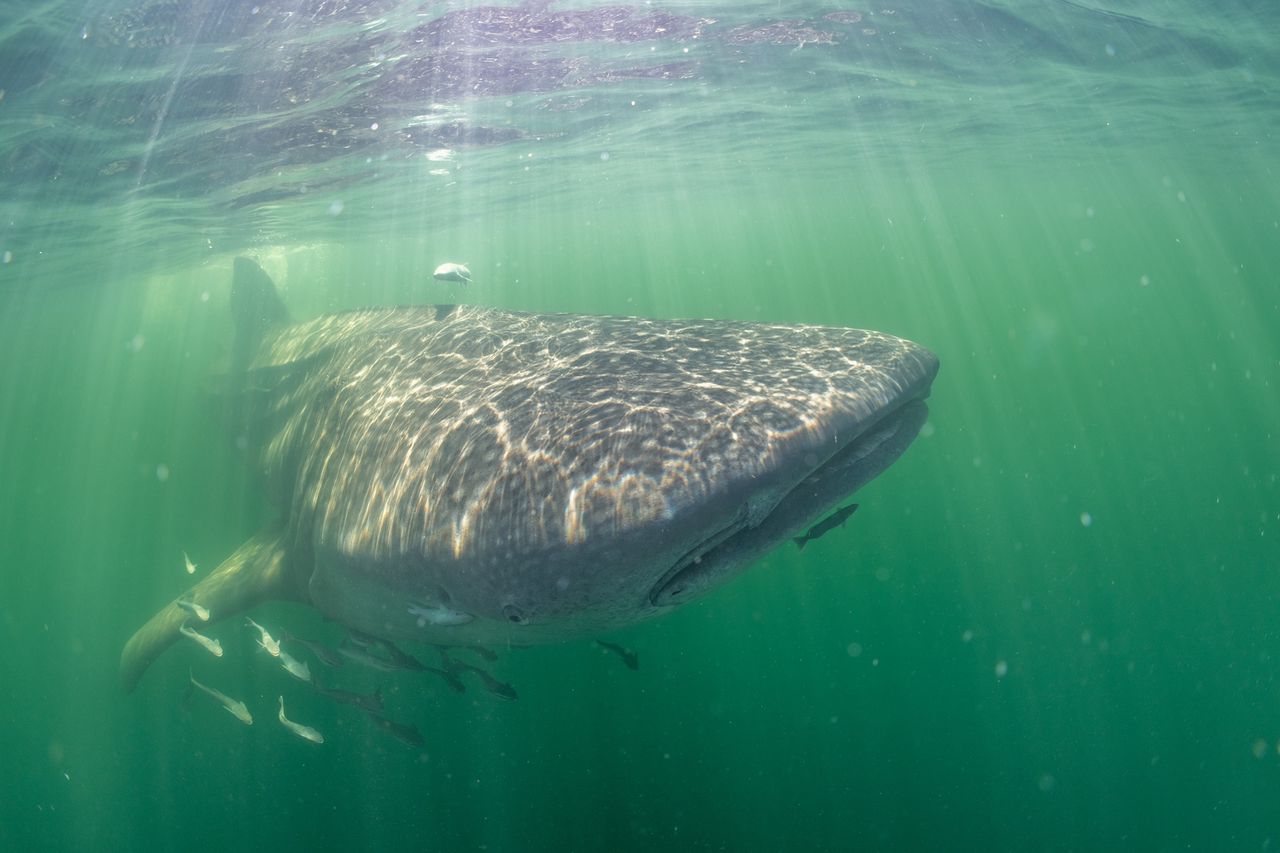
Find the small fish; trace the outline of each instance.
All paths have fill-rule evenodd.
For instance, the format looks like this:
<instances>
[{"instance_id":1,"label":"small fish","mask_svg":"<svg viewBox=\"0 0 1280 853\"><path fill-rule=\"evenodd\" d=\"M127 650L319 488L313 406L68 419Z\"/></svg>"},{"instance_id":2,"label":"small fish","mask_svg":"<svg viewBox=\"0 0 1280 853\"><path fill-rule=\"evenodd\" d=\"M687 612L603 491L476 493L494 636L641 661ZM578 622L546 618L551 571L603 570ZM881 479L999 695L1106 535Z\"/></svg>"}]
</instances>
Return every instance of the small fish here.
<instances>
[{"instance_id":1,"label":"small fish","mask_svg":"<svg viewBox=\"0 0 1280 853\"><path fill-rule=\"evenodd\" d=\"M423 627L427 625L450 626L465 624L475 619L472 615L439 605L419 604L409 606L407 612L414 617L418 627Z\"/></svg>"},{"instance_id":2,"label":"small fish","mask_svg":"<svg viewBox=\"0 0 1280 853\"><path fill-rule=\"evenodd\" d=\"M384 671L402 670L419 671L424 670L424 665L414 657L404 652L389 641L356 631L350 630L349 635L351 651L361 650L365 652L365 656L352 655L340 647L339 652L354 660ZM386 654L386 658L372 653L375 648L382 649Z\"/></svg>"},{"instance_id":3,"label":"small fish","mask_svg":"<svg viewBox=\"0 0 1280 853\"><path fill-rule=\"evenodd\" d=\"M378 645L379 641L372 636L364 633L352 628L348 628L348 635L347 640L356 646L367 649Z\"/></svg>"},{"instance_id":4,"label":"small fish","mask_svg":"<svg viewBox=\"0 0 1280 853\"><path fill-rule=\"evenodd\" d=\"M338 650L340 654L351 660L364 666L384 672L394 672L403 669L390 661L371 653L366 649L354 644L343 643Z\"/></svg>"},{"instance_id":5,"label":"small fish","mask_svg":"<svg viewBox=\"0 0 1280 853\"><path fill-rule=\"evenodd\" d=\"M299 661L282 648L279 648L279 659L283 668L290 674L301 681L307 682L311 682L312 677L307 663Z\"/></svg>"},{"instance_id":6,"label":"small fish","mask_svg":"<svg viewBox=\"0 0 1280 853\"><path fill-rule=\"evenodd\" d=\"M479 645L451 646L443 646L437 645L436 648L443 656L451 649L460 649L474 653L486 661L490 662L494 662L498 660L498 654L487 648Z\"/></svg>"},{"instance_id":7,"label":"small fish","mask_svg":"<svg viewBox=\"0 0 1280 853\"><path fill-rule=\"evenodd\" d=\"M851 504L837 510L833 514L812 527L802 536L792 538L797 545L802 550L807 542L818 539L831 530L841 526L858 508L858 504Z\"/></svg>"},{"instance_id":8,"label":"small fish","mask_svg":"<svg viewBox=\"0 0 1280 853\"><path fill-rule=\"evenodd\" d=\"M179 627L180 633L196 642L216 657L221 657L223 653L220 643L217 639L210 638L203 635L190 628L185 621Z\"/></svg>"},{"instance_id":9,"label":"small fish","mask_svg":"<svg viewBox=\"0 0 1280 853\"><path fill-rule=\"evenodd\" d=\"M341 657L326 645L317 641L309 640L293 635L286 631L282 631L282 642L296 642L306 647L317 660L326 666L333 668L341 667L344 663Z\"/></svg>"},{"instance_id":10,"label":"small fish","mask_svg":"<svg viewBox=\"0 0 1280 853\"><path fill-rule=\"evenodd\" d=\"M278 719L284 726L297 736L314 743L319 744L324 744L324 737L316 729L290 720L286 717L282 694L279 698L279 710Z\"/></svg>"},{"instance_id":11,"label":"small fish","mask_svg":"<svg viewBox=\"0 0 1280 853\"><path fill-rule=\"evenodd\" d=\"M190 559L186 552L184 550L183 555L186 573L190 575L196 573L197 566Z\"/></svg>"},{"instance_id":12,"label":"small fish","mask_svg":"<svg viewBox=\"0 0 1280 853\"><path fill-rule=\"evenodd\" d=\"M472 279L471 274L466 264L450 263L440 264L434 271L433 276L436 280L466 283L470 283Z\"/></svg>"},{"instance_id":13,"label":"small fish","mask_svg":"<svg viewBox=\"0 0 1280 853\"><path fill-rule=\"evenodd\" d=\"M461 647L476 654L488 662L494 662L498 660L498 654L485 647L477 645L470 645Z\"/></svg>"},{"instance_id":14,"label":"small fish","mask_svg":"<svg viewBox=\"0 0 1280 853\"><path fill-rule=\"evenodd\" d=\"M484 687L492 694L502 699L510 701L518 698L516 691L510 686L498 680L481 668L468 664L453 661L451 669L455 671L464 670L474 672L481 680Z\"/></svg>"},{"instance_id":15,"label":"small fish","mask_svg":"<svg viewBox=\"0 0 1280 853\"><path fill-rule=\"evenodd\" d=\"M246 725L252 725L252 717L245 704L238 700L233 700L220 692L201 683L189 672L190 683L189 690L193 687L200 689L222 705L231 714Z\"/></svg>"},{"instance_id":16,"label":"small fish","mask_svg":"<svg viewBox=\"0 0 1280 853\"><path fill-rule=\"evenodd\" d=\"M627 667L632 670L638 670L639 666L637 653L620 645L596 639L596 643L603 648L619 656Z\"/></svg>"},{"instance_id":17,"label":"small fish","mask_svg":"<svg viewBox=\"0 0 1280 853\"><path fill-rule=\"evenodd\" d=\"M434 674L442 678L450 689L457 693L465 693L466 688L464 684L457 674L451 669L444 669L428 666L424 666L423 671Z\"/></svg>"},{"instance_id":18,"label":"small fish","mask_svg":"<svg viewBox=\"0 0 1280 853\"><path fill-rule=\"evenodd\" d=\"M411 671L422 671L426 668L421 662L411 655L404 652L388 641L379 641L379 645L386 651L390 659L398 668Z\"/></svg>"},{"instance_id":19,"label":"small fish","mask_svg":"<svg viewBox=\"0 0 1280 853\"><path fill-rule=\"evenodd\" d=\"M371 713L380 713L384 706L380 687L371 694L364 694L326 687L317 680L313 680L312 685L320 694L340 703L354 706Z\"/></svg>"},{"instance_id":20,"label":"small fish","mask_svg":"<svg viewBox=\"0 0 1280 853\"><path fill-rule=\"evenodd\" d=\"M193 615L201 621L207 622L210 618L210 611L206 608L198 604L191 600L180 599L175 602L177 606Z\"/></svg>"},{"instance_id":21,"label":"small fish","mask_svg":"<svg viewBox=\"0 0 1280 853\"><path fill-rule=\"evenodd\" d=\"M398 739L412 746L419 747L424 745L425 741L416 726L409 724L404 724L394 721L375 713L370 712L368 716L377 726Z\"/></svg>"},{"instance_id":22,"label":"small fish","mask_svg":"<svg viewBox=\"0 0 1280 853\"><path fill-rule=\"evenodd\" d=\"M273 657L280 657L280 649L278 641L275 640L266 629L251 618L246 617L246 623L259 631L261 636L257 643Z\"/></svg>"}]
</instances>

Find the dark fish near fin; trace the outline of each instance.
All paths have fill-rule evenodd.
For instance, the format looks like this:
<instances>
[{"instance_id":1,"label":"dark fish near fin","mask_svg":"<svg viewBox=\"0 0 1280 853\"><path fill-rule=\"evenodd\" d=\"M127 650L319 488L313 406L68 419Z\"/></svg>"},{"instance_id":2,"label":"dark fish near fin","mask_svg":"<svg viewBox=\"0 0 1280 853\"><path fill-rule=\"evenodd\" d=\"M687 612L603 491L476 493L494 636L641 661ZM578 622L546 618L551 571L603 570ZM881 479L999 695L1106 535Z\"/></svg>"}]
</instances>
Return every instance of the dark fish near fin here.
<instances>
[{"instance_id":1,"label":"dark fish near fin","mask_svg":"<svg viewBox=\"0 0 1280 853\"><path fill-rule=\"evenodd\" d=\"M637 653L620 645L596 639L596 643L603 648L619 656L625 665L632 670L638 670L639 666Z\"/></svg>"},{"instance_id":2,"label":"dark fish near fin","mask_svg":"<svg viewBox=\"0 0 1280 853\"><path fill-rule=\"evenodd\" d=\"M306 647L317 660L326 666L334 668L343 666L344 662L342 658L326 645L317 641L305 639L292 634L287 631L282 631L282 640L286 642L296 642Z\"/></svg>"},{"instance_id":3,"label":"dark fish near fin","mask_svg":"<svg viewBox=\"0 0 1280 853\"><path fill-rule=\"evenodd\" d=\"M404 652L389 641L382 640L378 640L378 645L386 651L391 661L399 668L412 671L422 671L426 669L425 665L421 663L418 659Z\"/></svg>"},{"instance_id":4,"label":"dark fish near fin","mask_svg":"<svg viewBox=\"0 0 1280 853\"><path fill-rule=\"evenodd\" d=\"M453 659L449 657L450 650L459 650L473 653L487 662L496 662L498 659L498 654L486 647L474 644L458 646L454 646L435 644L434 646L444 661L448 661Z\"/></svg>"},{"instance_id":5,"label":"dark fish near fin","mask_svg":"<svg viewBox=\"0 0 1280 853\"><path fill-rule=\"evenodd\" d=\"M369 711L368 716L378 727L405 743L417 747L425 746L425 740L415 725L400 723Z\"/></svg>"},{"instance_id":6,"label":"dark fish near fin","mask_svg":"<svg viewBox=\"0 0 1280 853\"><path fill-rule=\"evenodd\" d=\"M347 627L348 639L355 646L366 649L379 644L378 640L372 636L355 629Z\"/></svg>"},{"instance_id":7,"label":"dark fish near fin","mask_svg":"<svg viewBox=\"0 0 1280 853\"><path fill-rule=\"evenodd\" d=\"M371 694L362 694L323 686L318 680L313 679L312 686L318 693L337 702L357 707L370 713L377 713L382 711L384 705L380 687Z\"/></svg>"},{"instance_id":8,"label":"dark fish near fin","mask_svg":"<svg viewBox=\"0 0 1280 853\"><path fill-rule=\"evenodd\" d=\"M458 672L465 670L476 674L484 688L500 699L505 699L510 702L521 697L516 692L516 688L494 678L478 666L473 666L454 659L443 653L439 656L444 658L444 664L456 679Z\"/></svg>"},{"instance_id":9,"label":"dark fish near fin","mask_svg":"<svg viewBox=\"0 0 1280 853\"><path fill-rule=\"evenodd\" d=\"M422 671L434 674L443 679L449 688L457 693L465 693L466 688L464 684L456 673L452 668L446 669L441 669L429 666L423 666Z\"/></svg>"},{"instance_id":10,"label":"dark fish near fin","mask_svg":"<svg viewBox=\"0 0 1280 853\"><path fill-rule=\"evenodd\" d=\"M353 661L369 668L384 672L394 672L402 669L391 661L374 654L368 649L345 641L338 649L339 653Z\"/></svg>"},{"instance_id":11,"label":"dark fish near fin","mask_svg":"<svg viewBox=\"0 0 1280 853\"><path fill-rule=\"evenodd\" d=\"M831 530L841 526L858 508L858 504L851 504L837 510L833 514L812 527L804 535L792 538L801 551L806 543L820 538Z\"/></svg>"}]
</instances>

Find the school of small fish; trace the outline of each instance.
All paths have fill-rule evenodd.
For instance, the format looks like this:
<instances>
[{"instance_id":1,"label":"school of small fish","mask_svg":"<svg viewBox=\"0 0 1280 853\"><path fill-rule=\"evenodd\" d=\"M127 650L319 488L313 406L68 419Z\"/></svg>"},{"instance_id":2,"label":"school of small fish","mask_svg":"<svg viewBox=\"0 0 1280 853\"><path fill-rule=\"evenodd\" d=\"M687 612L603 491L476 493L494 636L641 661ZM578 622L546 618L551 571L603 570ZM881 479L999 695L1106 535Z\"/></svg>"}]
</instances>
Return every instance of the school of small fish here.
<instances>
[{"instance_id":1,"label":"school of small fish","mask_svg":"<svg viewBox=\"0 0 1280 853\"><path fill-rule=\"evenodd\" d=\"M331 669L342 667L345 659L381 673L421 672L440 678L451 691L465 693L463 673L474 676L485 690L497 698L509 701L517 699L516 690L479 666L461 661L452 656L453 651L468 652L487 662L497 661L497 654L482 646L436 647L440 666L426 665L388 641L353 630L349 631L336 650L321 642L303 638L282 630L277 640L266 627L246 616L246 625L258 633L255 642L291 676L310 685L318 694L338 703L362 710L373 725L412 747L425 746L425 739L415 725L398 722L382 714L384 707L381 687L370 694L357 693L326 685L312 674L308 662L296 658L284 648L284 643L302 647L320 664ZM253 718L246 704L200 682L190 673L186 693L187 702L197 689L209 697L245 725L252 725ZM277 720L292 734L317 745L325 743L324 735L315 728L286 717L284 695L279 695ZM215 657L222 658L223 650L219 640L199 633L185 621L179 627L179 632ZM173 603L199 622L210 622L211 612L194 600L180 599ZM629 669L638 669L638 659L635 652L613 643L596 641L602 648L618 656ZM442 270L450 274L446 280L470 281L465 265L445 264L437 272L438 279ZM193 575L197 567L183 551L185 571ZM824 530L815 534L811 531L808 538L817 538Z\"/></svg>"},{"instance_id":2,"label":"school of small fish","mask_svg":"<svg viewBox=\"0 0 1280 853\"><path fill-rule=\"evenodd\" d=\"M332 670L343 666L347 660L381 673L419 672L440 678L451 691L463 693L467 690L462 675L473 676L487 692L508 702L517 698L516 690L479 666L457 659L452 652L467 652L485 661L495 661L498 655L480 646L437 647L439 666L427 665L388 641L352 630L335 650L321 642L300 637L282 630L277 640L268 628L248 617L245 624L256 632L255 642L291 676L311 686L316 693L336 703L361 710L373 725L412 747L419 748L425 745L425 738L413 724L399 722L385 715L381 687L368 694L344 690L325 683L312 673L309 662L294 656L285 646L305 649L316 662ZM188 701L196 689L207 695L245 725L252 725L253 720L246 704L200 682L191 674L187 688ZM317 729L286 716L284 697L279 695L277 717L282 726L294 735L317 745L325 742L324 735ZM223 651L219 640L200 634L183 621L180 632L216 657L222 657ZM635 653L616 645L600 642L602 647L620 656L629 668L637 668ZM177 605L201 621L209 621L209 612L194 602L180 600Z\"/></svg>"}]
</instances>

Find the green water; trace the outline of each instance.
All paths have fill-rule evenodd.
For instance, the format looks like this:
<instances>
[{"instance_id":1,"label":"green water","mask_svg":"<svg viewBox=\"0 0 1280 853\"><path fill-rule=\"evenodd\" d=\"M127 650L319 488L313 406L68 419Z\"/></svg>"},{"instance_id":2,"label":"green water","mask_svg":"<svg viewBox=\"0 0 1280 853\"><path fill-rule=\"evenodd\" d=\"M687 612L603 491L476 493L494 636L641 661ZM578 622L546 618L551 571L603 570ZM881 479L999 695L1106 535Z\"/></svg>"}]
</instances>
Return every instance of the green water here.
<instances>
[{"instance_id":1,"label":"green water","mask_svg":"<svg viewBox=\"0 0 1280 853\"><path fill-rule=\"evenodd\" d=\"M1265 2L1140 4L912 3L847 25L823 21L834 5L658 6L714 20L697 39L538 45L588 62L557 87L441 97L387 111L380 125L454 121L519 131L518 138L429 145L378 137L317 153L306 110L371 109L359 86L390 72L365 59L319 64L315 91L292 81L303 60L272 66L264 38L292 47L402 31L461 5L384 3L354 24L339 15L274 33L183 35L199 4L173 4L172 38L126 50L118 35L145 18L66 6L0 4L0 349L0 849L22 850L1271 850L1280 845L1280 187L1280 10ZM637 672L591 643L510 650L488 668L520 692L515 703L415 676L343 671L343 687L385 690L389 712L420 727L427 745L412 749L270 668L234 620L209 629L227 650L218 662L186 642L165 653L132 696L121 695L116 668L121 645L148 616L186 587L185 550L205 574L259 527L269 510L223 430L214 376L228 357L230 259L239 252L259 259L296 317L367 305L463 301L512 309L819 323L879 329L928 345L942 359L925 432L898 462L858 494L859 513L801 553L788 545L706 600L611 638L640 652ZM809 20L835 42L730 44L726 28ZM649 52L679 62L689 47L699 64L666 79L583 80L583 67L632 68ZM189 666L250 705L256 724L246 729L209 701L182 702ZM275 603L254 610L257 620L330 640L341 634L305 607ZM260 83L212 93L173 80L216 79L256 60ZM291 715L326 733L322 747L293 738L272 719L282 691ZM429 272L445 260L470 262L471 287L434 282ZM227 136L298 120L291 133Z\"/></svg>"}]
</instances>

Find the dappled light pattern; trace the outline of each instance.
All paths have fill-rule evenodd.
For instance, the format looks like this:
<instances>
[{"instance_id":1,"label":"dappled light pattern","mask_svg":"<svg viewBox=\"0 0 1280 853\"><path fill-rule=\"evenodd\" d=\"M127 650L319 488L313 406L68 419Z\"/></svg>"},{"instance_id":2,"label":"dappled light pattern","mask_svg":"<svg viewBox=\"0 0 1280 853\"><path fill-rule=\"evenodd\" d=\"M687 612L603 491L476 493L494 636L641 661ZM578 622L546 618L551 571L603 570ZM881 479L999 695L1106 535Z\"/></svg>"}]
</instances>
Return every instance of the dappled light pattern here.
<instances>
[{"instance_id":1,"label":"dappled light pattern","mask_svg":"<svg viewBox=\"0 0 1280 853\"><path fill-rule=\"evenodd\" d=\"M793 467L808 453L824 459L871 421L926 386L937 363L927 351L905 341L875 332L836 328L515 313L462 306L370 310L323 317L290 329L264 346L249 381L271 401L265 419L278 426L265 445L264 461L295 523L314 530L316 545L370 561L456 559L487 561L570 547L679 521L680 514Z\"/></svg>"}]
</instances>

